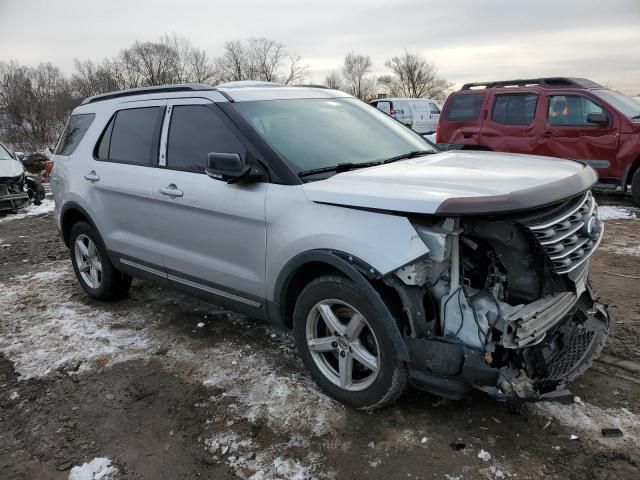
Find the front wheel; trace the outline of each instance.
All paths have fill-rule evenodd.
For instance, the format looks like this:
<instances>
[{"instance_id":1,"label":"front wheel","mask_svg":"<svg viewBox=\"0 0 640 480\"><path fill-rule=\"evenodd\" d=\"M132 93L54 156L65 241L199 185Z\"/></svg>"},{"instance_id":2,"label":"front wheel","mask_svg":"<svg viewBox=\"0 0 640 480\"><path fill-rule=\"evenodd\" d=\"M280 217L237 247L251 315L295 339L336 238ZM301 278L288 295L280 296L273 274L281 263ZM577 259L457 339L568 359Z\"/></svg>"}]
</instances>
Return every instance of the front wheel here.
<instances>
[{"instance_id":1,"label":"front wheel","mask_svg":"<svg viewBox=\"0 0 640 480\"><path fill-rule=\"evenodd\" d=\"M631 181L631 194L635 205L640 207L640 168L638 168L634 174Z\"/></svg>"},{"instance_id":2,"label":"front wheel","mask_svg":"<svg viewBox=\"0 0 640 480\"><path fill-rule=\"evenodd\" d=\"M395 346L386 333L384 322L366 297L353 282L341 276L324 276L310 282L301 292L294 310L294 335L298 350L305 365L318 385L331 396L342 403L357 409L368 410L383 407L393 402L402 395L407 385L407 367L399 358Z\"/></svg>"}]
</instances>

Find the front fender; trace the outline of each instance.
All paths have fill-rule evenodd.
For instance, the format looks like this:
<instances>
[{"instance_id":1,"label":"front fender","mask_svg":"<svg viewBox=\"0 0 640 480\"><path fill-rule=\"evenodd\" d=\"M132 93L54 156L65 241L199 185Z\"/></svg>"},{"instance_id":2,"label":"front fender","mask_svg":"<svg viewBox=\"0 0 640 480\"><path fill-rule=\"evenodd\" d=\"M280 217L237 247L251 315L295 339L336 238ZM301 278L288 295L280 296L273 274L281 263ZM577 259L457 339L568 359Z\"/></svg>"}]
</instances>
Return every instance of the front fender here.
<instances>
[{"instance_id":1,"label":"front fender","mask_svg":"<svg viewBox=\"0 0 640 480\"><path fill-rule=\"evenodd\" d=\"M392 340L401 360L408 361L409 357L406 345L398 328L396 320L380 295L367 278L376 278L380 276L380 272L356 257L343 252L328 250L313 250L299 254L288 262L279 274L274 287L274 301L267 303L269 319L273 322L280 325L288 325L287 320L284 316L284 308L288 290L291 285L291 281L296 272L307 265L320 263L328 265L339 271L354 282L372 304L383 320L386 328L386 336Z\"/></svg>"}]
</instances>

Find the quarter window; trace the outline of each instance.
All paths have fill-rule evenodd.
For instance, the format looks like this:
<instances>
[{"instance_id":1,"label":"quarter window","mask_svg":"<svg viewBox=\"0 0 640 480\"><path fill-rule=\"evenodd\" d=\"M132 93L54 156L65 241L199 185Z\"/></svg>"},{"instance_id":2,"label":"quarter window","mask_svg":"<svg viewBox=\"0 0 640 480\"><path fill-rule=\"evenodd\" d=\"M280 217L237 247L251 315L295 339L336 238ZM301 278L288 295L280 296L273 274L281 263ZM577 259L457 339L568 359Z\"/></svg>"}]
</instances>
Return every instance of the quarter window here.
<instances>
[{"instance_id":1,"label":"quarter window","mask_svg":"<svg viewBox=\"0 0 640 480\"><path fill-rule=\"evenodd\" d=\"M157 161L160 128L164 111L164 107L146 107L122 110L116 113L105 130L98 145L97 154L99 159L132 164L147 165L154 165Z\"/></svg>"},{"instance_id":2,"label":"quarter window","mask_svg":"<svg viewBox=\"0 0 640 480\"><path fill-rule=\"evenodd\" d=\"M556 126L568 125L575 126L594 126L594 124L587 122L587 116L592 113L599 113L608 115L606 111L596 103L585 97L580 95L555 95L550 97L548 109L548 121L549 125Z\"/></svg>"},{"instance_id":3,"label":"quarter window","mask_svg":"<svg viewBox=\"0 0 640 480\"><path fill-rule=\"evenodd\" d=\"M221 153L237 153L242 156L247 152L243 145L217 114L208 107L203 105L174 106L171 116L171 120L168 137L167 154L167 166L174 169L203 172L207 164L208 154L212 152Z\"/></svg>"},{"instance_id":4,"label":"quarter window","mask_svg":"<svg viewBox=\"0 0 640 480\"><path fill-rule=\"evenodd\" d=\"M95 117L95 114L74 114L76 115L71 115L57 145L55 152L56 155L68 156L73 154Z\"/></svg>"},{"instance_id":5,"label":"quarter window","mask_svg":"<svg viewBox=\"0 0 640 480\"><path fill-rule=\"evenodd\" d=\"M455 95L450 102L445 113L445 119L452 121L465 121L478 119L480 111L484 98L484 93L474 93L468 94Z\"/></svg>"},{"instance_id":6,"label":"quarter window","mask_svg":"<svg viewBox=\"0 0 640 480\"><path fill-rule=\"evenodd\" d=\"M534 120L537 101L537 95L533 94L503 94L496 95L492 115L492 120L498 123L508 125L530 125Z\"/></svg>"}]
</instances>

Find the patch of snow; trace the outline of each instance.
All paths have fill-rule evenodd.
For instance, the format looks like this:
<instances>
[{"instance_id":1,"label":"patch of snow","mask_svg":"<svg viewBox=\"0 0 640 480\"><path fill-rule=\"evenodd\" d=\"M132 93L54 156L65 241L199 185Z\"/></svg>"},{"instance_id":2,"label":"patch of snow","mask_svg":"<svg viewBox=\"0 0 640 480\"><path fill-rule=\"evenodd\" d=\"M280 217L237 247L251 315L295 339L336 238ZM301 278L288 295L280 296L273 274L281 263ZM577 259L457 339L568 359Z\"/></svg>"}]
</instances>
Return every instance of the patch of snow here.
<instances>
[{"instance_id":1,"label":"patch of snow","mask_svg":"<svg viewBox=\"0 0 640 480\"><path fill-rule=\"evenodd\" d=\"M203 328L205 325L205 323L203 322L199 322L197 325L198 328Z\"/></svg>"},{"instance_id":2,"label":"patch of snow","mask_svg":"<svg viewBox=\"0 0 640 480\"><path fill-rule=\"evenodd\" d=\"M604 250L614 253L622 255L635 256L640 256L640 245L622 245L614 243L612 244L605 244L600 247Z\"/></svg>"},{"instance_id":3,"label":"patch of snow","mask_svg":"<svg viewBox=\"0 0 640 480\"><path fill-rule=\"evenodd\" d=\"M42 272L17 276L5 284L0 283L0 310L7 320L0 325L0 348L13 362L22 379L46 376L56 370L90 371L133 359L153 359L164 363L165 367L190 381L201 381L207 386L215 386L224 390L223 396L234 400L231 413L254 422L264 421L270 427L279 432L288 432L294 429L304 434L321 436L333 430L344 419L344 408L319 391L302 369L283 372L274 364L273 355L281 356L281 349L294 351L291 335L280 335L274 340L278 345L268 351L254 351L243 341L226 340L212 344L205 339L176 334L175 330L168 328L162 314L166 307L177 305L185 311L197 312L210 306L171 291L158 295L156 289L144 288L138 294L138 301L127 304L125 309L114 309L112 304L93 302L80 290L69 261L49 263ZM226 316L224 321L240 322L240 316ZM154 355L159 348L167 349L166 355Z\"/></svg>"},{"instance_id":4,"label":"patch of snow","mask_svg":"<svg viewBox=\"0 0 640 480\"><path fill-rule=\"evenodd\" d=\"M53 211L55 205L53 199L45 198L38 206L31 204L24 208L19 210L17 214L8 214L4 217L0 217L0 223L2 223L13 220L22 219L26 217L32 216L43 215L49 213Z\"/></svg>"},{"instance_id":5,"label":"patch of snow","mask_svg":"<svg viewBox=\"0 0 640 480\"><path fill-rule=\"evenodd\" d=\"M257 452L253 451L253 442L249 439L243 438L235 432L230 432L205 440L205 446L208 452L218 461L223 461L228 464L238 477L253 480L281 479L292 480L311 480L320 478L318 474L314 473L314 465L307 465L298 460L281 456L283 445L275 444L264 450Z\"/></svg>"},{"instance_id":6,"label":"patch of snow","mask_svg":"<svg viewBox=\"0 0 640 480\"><path fill-rule=\"evenodd\" d=\"M540 402L532 405L531 407L546 416L555 418L560 423L568 428L586 433L588 438L606 444L623 441L633 444L636 448L640 448L640 417L625 408L601 408L586 402L581 403L565 404L558 402ZM609 439L602 437L601 428L618 428L622 430L624 435L622 439L618 438Z\"/></svg>"},{"instance_id":7,"label":"patch of snow","mask_svg":"<svg viewBox=\"0 0 640 480\"><path fill-rule=\"evenodd\" d=\"M632 211L624 207L612 206L598 206L598 217L604 221L622 219L636 219L636 214Z\"/></svg>"},{"instance_id":8,"label":"patch of snow","mask_svg":"<svg viewBox=\"0 0 640 480\"><path fill-rule=\"evenodd\" d=\"M19 399L20 396L18 392L16 391L14 391L10 394L9 399L10 401L14 401L18 399Z\"/></svg>"},{"instance_id":9,"label":"patch of snow","mask_svg":"<svg viewBox=\"0 0 640 480\"><path fill-rule=\"evenodd\" d=\"M491 458L491 454L483 449L481 449L478 454L477 457L482 460L486 462L490 460Z\"/></svg>"},{"instance_id":10,"label":"patch of snow","mask_svg":"<svg viewBox=\"0 0 640 480\"><path fill-rule=\"evenodd\" d=\"M94 459L90 463L85 463L81 466L77 466L72 468L69 475L68 480L117 480L118 469L112 464L112 461L104 457L99 457Z\"/></svg>"}]
</instances>

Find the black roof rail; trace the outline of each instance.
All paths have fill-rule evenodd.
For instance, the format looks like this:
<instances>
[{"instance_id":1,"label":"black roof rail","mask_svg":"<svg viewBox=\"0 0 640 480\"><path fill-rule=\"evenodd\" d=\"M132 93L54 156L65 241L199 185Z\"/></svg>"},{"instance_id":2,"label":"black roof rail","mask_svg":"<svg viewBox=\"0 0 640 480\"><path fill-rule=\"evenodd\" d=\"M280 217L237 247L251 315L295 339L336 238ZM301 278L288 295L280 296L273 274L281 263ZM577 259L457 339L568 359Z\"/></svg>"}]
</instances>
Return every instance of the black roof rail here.
<instances>
[{"instance_id":1,"label":"black roof rail","mask_svg":"<svg viewBox=\"0 0 640 480\"><path fill-rule=\"evenodd\" d=\"M180 84L153 86L127 89L101 94L86 98L80 105L83 105L100 101L129 96L157 93L166 93L192 91L217 90L213 86L205 84L194 84Z\"/></svg>"},{"instance_id":2,"label":"black roof rail","mask_svg":"<svg viewBox=\"0 0 640 480\"><path fill-rule=\"evenodd\" d=\"M469 90L476 87L493 88L497 88L513 86L539 86L549 88L564 88L568 87L587 88L603 88L602 86L590 80L582 78L558 77L547 77L543 78L521 79L500 81L484 82L467 83L462 86L460 90Z\"/></svg>"}]
</instances>

